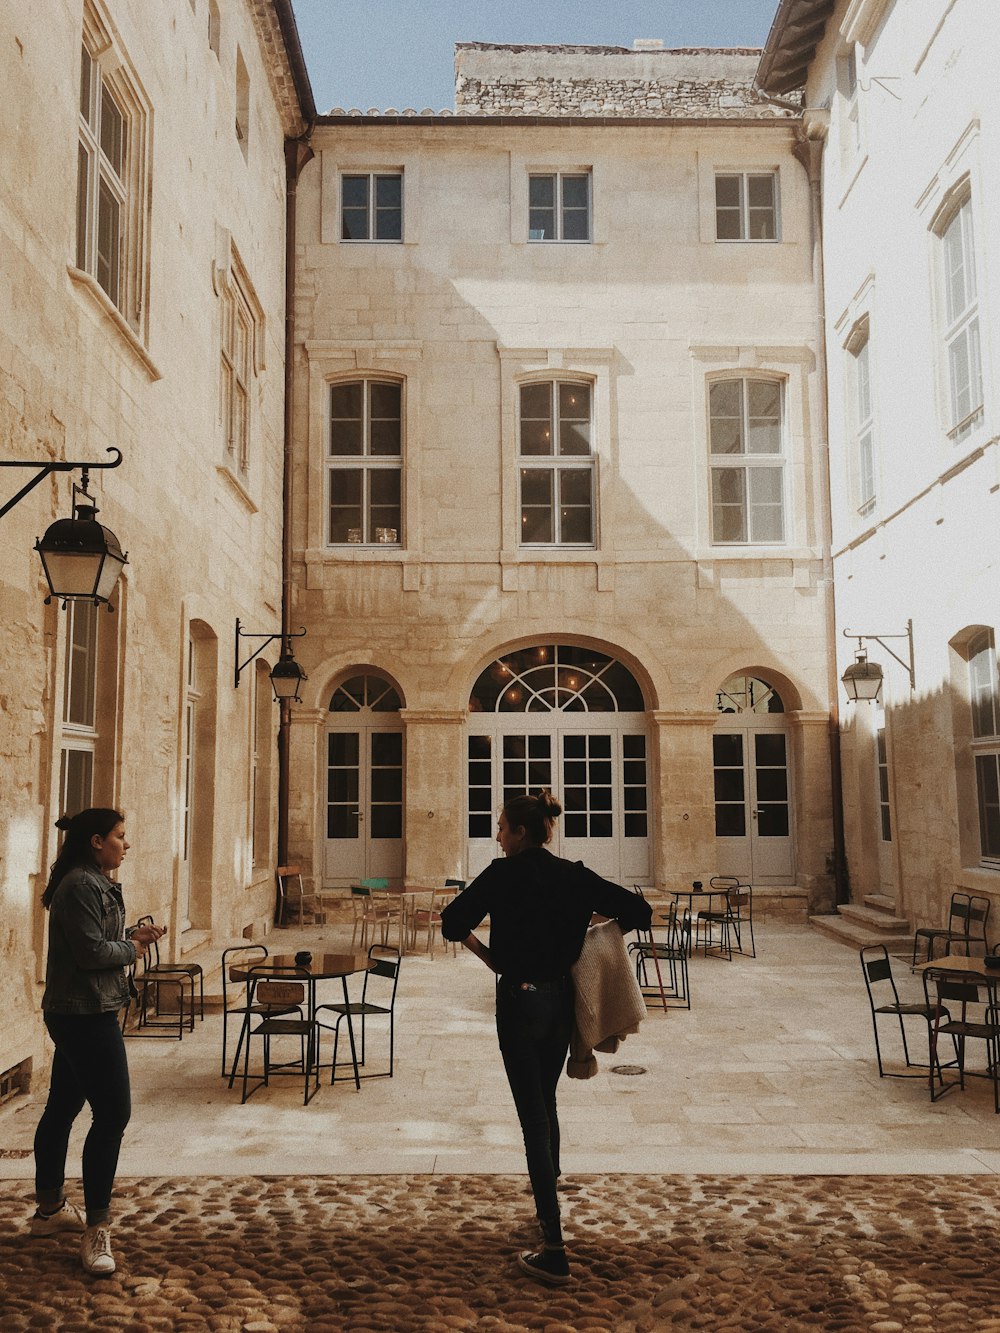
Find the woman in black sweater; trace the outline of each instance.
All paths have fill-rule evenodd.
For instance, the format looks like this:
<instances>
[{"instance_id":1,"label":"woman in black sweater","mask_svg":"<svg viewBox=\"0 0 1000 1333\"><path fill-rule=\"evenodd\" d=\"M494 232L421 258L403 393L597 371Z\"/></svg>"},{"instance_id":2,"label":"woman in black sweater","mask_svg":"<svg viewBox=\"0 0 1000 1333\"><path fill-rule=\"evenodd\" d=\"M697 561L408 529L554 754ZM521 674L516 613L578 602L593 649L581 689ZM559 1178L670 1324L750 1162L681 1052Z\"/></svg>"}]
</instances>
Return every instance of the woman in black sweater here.
<instances>
[{"instance_id":1,"label":"woman in black sweater","mask_svg":"<svg viewBox=\"0 0 1000 1333\"><path fill-rule=\"evenodd\" d=\"M442 913L442 932L445 939L460 941L497 974L496 1013L499 1044L524 1139L530 1181L543 1238L542 1250L518 1256L522 1270L547 1283L562 1284L570 1281L555 1186L559 1171L559 1131L555 1090L566 1059L572 1029L574 1000L570 969L578 957L593 914L616 919L624 933L650 924L650 908L642 898L598 876L581 863L559 859L545 849L562 806L548 791L507 800L499 818L497 839L506 859L495 859ZM490 946L485 946L472 931L490 915Z\"/></svg>"}]
</instances>

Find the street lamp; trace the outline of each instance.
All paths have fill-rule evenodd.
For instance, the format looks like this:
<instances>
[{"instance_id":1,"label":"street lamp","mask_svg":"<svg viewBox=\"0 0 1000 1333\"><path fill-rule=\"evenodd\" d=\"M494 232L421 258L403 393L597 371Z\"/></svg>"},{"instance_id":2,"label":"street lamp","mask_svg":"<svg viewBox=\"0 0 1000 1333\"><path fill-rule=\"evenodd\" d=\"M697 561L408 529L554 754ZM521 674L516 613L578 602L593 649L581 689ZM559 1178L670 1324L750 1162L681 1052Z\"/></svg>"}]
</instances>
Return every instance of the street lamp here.
<instances>
[{"instance_id":1,"label":"street lamp","mask_svg":"<svg viewBox=\"0 0 1000 1333\"><path fill-rule=\"evenodd\" d=\"M302 637L308 632L303 627L297 632L262 634L251 633L243 630L241 622L237 617L235 633L235 664L234 687L239 688L241 672L273 641L279 638L282 642L281 656L269 675L276 701L300 702L299 685L309 678L294 658L289 641L293 637ZM241 638L263 638L263 643L240 664L239 657Z\"/></svg>"},{"instance_id":2,"label":"street lamp","mask_svg":"<svg viewBox=\"0 0 1000 1333\"><path fill-rule=\"evenodd\" d=\"M862 645L865 640L875 641L908 672L911 691L915 688L915 677L912 620L908 620L906 630L903 634L859 635L845 629L843 633L845 637L856 638L858 643L855 661L846 668L841 679L849 700L870 702L878 700L881 690L883 675L880 663L868 661L867 651ZM888 638L907 639L909 660L905 660L883 641Z\"/></svg>"},{"instance_id":3,"label":"street lamp","mask_svg":"<svg viewBox=\"0 0 1000 1333\"><path fill-rule=\"evenodd\" d=\"M0 508L0 518L11 509L48 475L54 472L81 471L81 485L72 487L73 517L59 520L50 525L44 536L35 543L49 587L48 603L54 598L66 607L69 601L89 600L113 610L110 598L127 558L116 535L109 529L96 521L97 504L88 491L90 468L113 468L120 465L122 457L120 450L109 448L115 459L107 463L66 461L1 461L1 467L38 468L37 474Z\"/></svg>"}]
</instances>

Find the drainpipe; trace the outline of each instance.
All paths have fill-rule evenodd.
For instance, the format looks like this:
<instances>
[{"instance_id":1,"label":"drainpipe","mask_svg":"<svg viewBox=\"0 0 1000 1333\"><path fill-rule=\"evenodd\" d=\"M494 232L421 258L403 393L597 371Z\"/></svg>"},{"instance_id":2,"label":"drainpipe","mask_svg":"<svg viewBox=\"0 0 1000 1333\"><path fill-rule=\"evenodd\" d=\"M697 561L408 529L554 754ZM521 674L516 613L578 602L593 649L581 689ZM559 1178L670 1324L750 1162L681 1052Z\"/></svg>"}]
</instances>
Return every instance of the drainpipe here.
<instances>
[{"instance_id":1,"label":"drainpipe","mask_svg":"<svg viewBox=\"0 0 1000 1333\"><path fill-rule=\"evenodd\" d=\"M293 547L292 516L292 444L293 422L295 258L296 250L296 205L297 183L301 170L314 156L309 141L314 122L310 122L302 137L285 139L286 197L284 375L283 470L282 483L282 571L281 626L283 647L291 630L293 583L292 555ZM278 798L277 865L288 865L289 828L289 757L291 701L283 698L279 703L280 712L278 736Z\"/></svg>"},{"instance_id":2,"label":"drainpipe","mask_svg":"<svg viewBox=\"0 0 1000 1333\"><path fill-rule=\"evenodd\" d=\"M838 681L836 663L836 619L832 551L832 527L825 321L821 170L824 147L829 124L829 110L806 108L793 152L806 171L810 185L812 229L812 265L818 312L818 365L821 433L824 462L821 472L823 491L823 581L826 591L826 618L828 641L828 693L830 701L829 737L831 770L833 851L832 862L836 905L850 901L850 887L845 845Z\"/></svg>"}]
</instances>

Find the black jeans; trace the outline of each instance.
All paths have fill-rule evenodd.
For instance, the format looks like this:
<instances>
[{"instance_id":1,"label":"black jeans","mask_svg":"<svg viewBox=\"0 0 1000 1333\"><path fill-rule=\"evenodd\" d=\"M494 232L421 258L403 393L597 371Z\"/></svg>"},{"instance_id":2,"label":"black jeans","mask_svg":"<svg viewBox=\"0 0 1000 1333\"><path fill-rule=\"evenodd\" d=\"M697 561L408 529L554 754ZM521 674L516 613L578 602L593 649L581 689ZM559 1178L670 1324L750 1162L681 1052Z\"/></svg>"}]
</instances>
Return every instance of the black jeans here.
<instances>
[{"instance_id":1,"label":"black jeans","mask_svg":"<svg viewBox=\"0 0 1000 1333\"><path fill-rule=\"evenodd\" d=\"M130 1118L131 1105L129 1075L124 1043L116 1012L91 1015L45 1014L45 1023L55 1047L48 1100L36 1131L34 1142L36 1199L43 1210L57 1206L63 1200L66 1156L71 1129L85 1102L90 1104L93 1119L83 1147L82 1172L88 1226L107 1222L122 1137Z\"/></svg>"},{"instance_id":2,"label":"black jeans","mask_svg":"<svg viewBox=\"0 0 1000 1333\"><path fill-rule=\"evenodd\" d=\"M538 984L536 988L526 990L501 978L497 990L496 1020L500 1048L523 1135L529 1175L536 1209L546 1243L562 1244L556 1182L560 1169L560 1137L556 1101L556 1087L566 1059L573 1021L573 988L569 977Z\"/></svg>"}]
</instances>

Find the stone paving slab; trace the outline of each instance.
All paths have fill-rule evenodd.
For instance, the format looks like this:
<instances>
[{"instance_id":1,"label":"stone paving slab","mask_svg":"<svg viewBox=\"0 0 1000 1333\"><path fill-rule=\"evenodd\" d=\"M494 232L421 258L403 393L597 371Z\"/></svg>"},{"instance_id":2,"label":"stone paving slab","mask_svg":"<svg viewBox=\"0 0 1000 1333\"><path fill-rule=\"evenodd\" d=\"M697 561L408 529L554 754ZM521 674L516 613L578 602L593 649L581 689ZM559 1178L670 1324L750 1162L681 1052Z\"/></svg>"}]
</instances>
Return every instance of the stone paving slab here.
<instances>
[{"instance_id":1,"label":"stone paving slab","mask_svg":"<svg viewBox=\"0 0 1000 1333\"><path fill-rule=\"evenodd\" d=\"M261 1333L360 1333L458 1330L647 1333L676 1329L789 1331L811 1329L874 1333L923 1328L938 1333L997 1333L1000 1328L1000 1212L996 1182L990 1178L588 1175L567 1177L563 1210L575 1278L569 1289L546 1289L518 1272L512 1256L535 1239L530 1196L523 1177L415 1176L187 1178L119 1181L114 1244L120 1269L106 1280L83 1275L73 1236L38 1240L24 1230L31 1204L27 1182L0 1182L0 1330L19 1330L174 1330Z\"/></svg>"}]
</instances>

